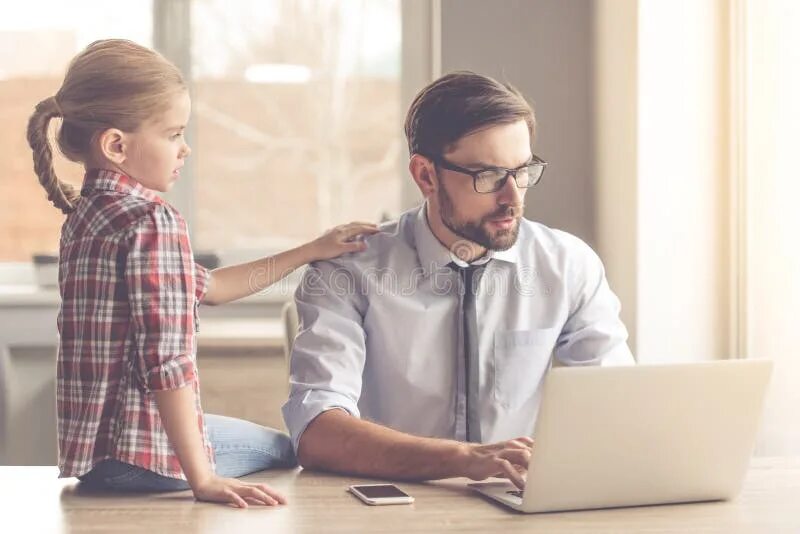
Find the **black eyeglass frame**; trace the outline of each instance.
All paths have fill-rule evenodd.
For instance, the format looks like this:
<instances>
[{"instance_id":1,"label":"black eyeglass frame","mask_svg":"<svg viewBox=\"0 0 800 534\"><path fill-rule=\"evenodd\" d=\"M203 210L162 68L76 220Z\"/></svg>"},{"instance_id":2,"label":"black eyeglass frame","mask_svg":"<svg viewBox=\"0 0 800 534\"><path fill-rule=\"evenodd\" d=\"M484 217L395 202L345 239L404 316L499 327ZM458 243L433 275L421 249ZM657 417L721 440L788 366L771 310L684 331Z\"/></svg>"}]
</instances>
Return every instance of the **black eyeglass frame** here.
<instances>
[{"instance_id":1,"label":"black eyeglass frame","mask_svg":"<svg viewBox=\"0 0 800 534\"><path fill-rule=\"evenodd\" d=\"M500 167L488 167L476 170L472 170L456 165L440 156L438 157L424 156L429 159L436 165L444 169L460 173L471 176L473 180L473 188L476 193L483 194L487 194L496 192L503 188L508 180L509 176L513 176L515 184L518 188L530 188L536 185L541 181L548 163L538 156L532 153L531 161L519 167L512 169ZM479 191L477 187L477 182L481 174L487 171L502 171L506 173L503 179L496 181L497 187L489 191ZM535 167L541 168L541 172L532 184L525 186L520 186L517 180L517 172L530 167Z\"/></svg>"}]
</instances>

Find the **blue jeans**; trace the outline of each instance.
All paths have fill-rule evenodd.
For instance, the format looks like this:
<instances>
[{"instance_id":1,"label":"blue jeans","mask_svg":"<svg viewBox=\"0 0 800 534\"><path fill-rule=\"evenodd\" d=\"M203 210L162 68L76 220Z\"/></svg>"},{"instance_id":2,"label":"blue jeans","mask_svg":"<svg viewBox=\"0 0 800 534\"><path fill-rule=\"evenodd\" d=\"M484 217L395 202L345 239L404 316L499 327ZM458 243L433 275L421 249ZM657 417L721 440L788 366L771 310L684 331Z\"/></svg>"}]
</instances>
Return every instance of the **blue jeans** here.
<instances>
[{"instance_id":1,"label":"blue jeans","mask_svg":"<svg viewBox=\"0 0 800 534\"><path fill-rule=\"evenodd\" d=\"M217 415L206 414L204 419L210 441L216 460L216 474L223 477L239 477L273 467L293 467L297 465L290 439L286 434L248 421ZM106 460L99 463L87 474L78 478L89 487L134 491L173 491L190 489L188 483L184 480L163 476L143 468L115 460Z\"/></svg>"}]
</instances>

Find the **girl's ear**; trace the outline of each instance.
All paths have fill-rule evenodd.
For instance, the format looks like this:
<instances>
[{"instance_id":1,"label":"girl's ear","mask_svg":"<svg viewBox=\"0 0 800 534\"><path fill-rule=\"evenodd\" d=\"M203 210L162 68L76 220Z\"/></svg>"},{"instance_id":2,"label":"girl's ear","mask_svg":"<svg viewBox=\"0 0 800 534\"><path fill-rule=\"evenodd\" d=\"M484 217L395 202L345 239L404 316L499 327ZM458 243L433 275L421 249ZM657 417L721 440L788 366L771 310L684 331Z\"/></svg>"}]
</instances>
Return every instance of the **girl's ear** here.
<instances>
[{"instance_id":1,"label":"girl's ear","mask_svg":"<svg viewBox=\"0 0 800 534\"><path fill-rule=\"evenodd\" d=\"M117 165L124 163L126 159L126 138L124 132L115 128L111 128L104 131L98 136L99 148L102 155L111 162Z\"/></svg>"},{"instance_id":2,"label":"girl's ear","mask_svg":"<svg viewBox=\"0 0 800 534\"><path fill-rule=\"evenodd\" d=\"M438 190L438 178L436 174L435 167L429 159L419 154L413 154L409 163L409 170L423 197L427 198Z\"/></svg>"}]
</instances>

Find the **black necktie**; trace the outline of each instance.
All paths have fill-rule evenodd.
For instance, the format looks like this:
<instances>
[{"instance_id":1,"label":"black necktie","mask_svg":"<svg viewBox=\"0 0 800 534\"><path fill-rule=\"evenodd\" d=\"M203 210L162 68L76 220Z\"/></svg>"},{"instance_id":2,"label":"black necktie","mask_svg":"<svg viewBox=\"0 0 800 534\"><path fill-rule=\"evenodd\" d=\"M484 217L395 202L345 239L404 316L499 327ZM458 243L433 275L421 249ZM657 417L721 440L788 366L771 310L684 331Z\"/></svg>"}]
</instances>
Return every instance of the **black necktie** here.
<instances>
[{"instance_id":1,"label":"black necktie","mask_svg":"<svg viewBox=\"0 0 800 534\"><path fill-rule=\"evenodd\" d=\"M463 341L465 365L466 405L466 433L468 442L481 442L479 390L480 379L479 350L476 301L477 289L486 264L461 267L452 262L451 266L459 272L462 281L463 295L462 301L463 331Z\"/></svg>"}]
</instances>

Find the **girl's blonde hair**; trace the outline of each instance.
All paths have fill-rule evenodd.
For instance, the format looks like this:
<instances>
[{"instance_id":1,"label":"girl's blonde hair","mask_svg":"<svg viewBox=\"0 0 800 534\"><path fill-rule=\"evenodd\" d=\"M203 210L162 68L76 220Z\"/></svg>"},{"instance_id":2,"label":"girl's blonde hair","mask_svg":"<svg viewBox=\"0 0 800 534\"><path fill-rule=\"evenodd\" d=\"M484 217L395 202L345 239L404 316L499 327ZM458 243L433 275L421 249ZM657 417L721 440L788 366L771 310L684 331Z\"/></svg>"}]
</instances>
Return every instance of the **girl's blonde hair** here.
<instances>
[{"instance_id":1,"label":"girl's blonde hair","mask_svg":"<svg viewBox=\"0 0 800 534\"><path fill-rule=\"evenodd\" d=\"M99 134L112 127L127 132L136 131L145 120L165 110L169 104L169 97L187 88L179 69L158 53L128 40L111 39L93 42L71 61L61 87L56 94L41 101L29 119L27 134L28 142L33 152L34 169L51 202L65 214L73 211L80 193L78 189L58 179L53 168L51 147L48 138L49 121L57 117L63 119L56 138L59 149L69 160L86 164L90 156L92 143Z\"/></svg>"}]
</instances>

